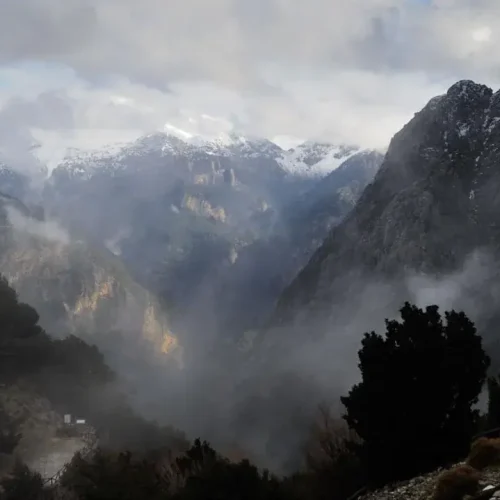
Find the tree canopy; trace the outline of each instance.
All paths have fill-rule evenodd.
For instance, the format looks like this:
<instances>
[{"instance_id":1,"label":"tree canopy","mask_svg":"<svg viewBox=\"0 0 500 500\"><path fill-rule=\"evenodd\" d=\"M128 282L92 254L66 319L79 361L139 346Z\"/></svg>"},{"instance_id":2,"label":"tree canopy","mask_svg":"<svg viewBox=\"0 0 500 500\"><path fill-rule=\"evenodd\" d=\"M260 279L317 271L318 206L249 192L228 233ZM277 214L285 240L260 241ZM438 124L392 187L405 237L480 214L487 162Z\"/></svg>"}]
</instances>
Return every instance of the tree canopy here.
<instances>
[{"instance_id":1,"label":"tree canopy","mask_svg":"<svg viewBox=\"0 0 500 500\"><path fill-rule=\"evenodd\" d=\"M401 311L401 320L386 320L386 331L383 336L374 332L365 334L358 355L362 381L354 386L346 397L340 398L346 409L345 420L363 441L360 447L360 455L373 481L382 482L389 480L410 477L461 457L466 454L477 423L478 411L473 409L485 381L489 360L483 349L482 341L474 325L463 312L445 312L443 321L437 306L429 306L424 310L406 302Z\"/></svg>"}]
</instances>

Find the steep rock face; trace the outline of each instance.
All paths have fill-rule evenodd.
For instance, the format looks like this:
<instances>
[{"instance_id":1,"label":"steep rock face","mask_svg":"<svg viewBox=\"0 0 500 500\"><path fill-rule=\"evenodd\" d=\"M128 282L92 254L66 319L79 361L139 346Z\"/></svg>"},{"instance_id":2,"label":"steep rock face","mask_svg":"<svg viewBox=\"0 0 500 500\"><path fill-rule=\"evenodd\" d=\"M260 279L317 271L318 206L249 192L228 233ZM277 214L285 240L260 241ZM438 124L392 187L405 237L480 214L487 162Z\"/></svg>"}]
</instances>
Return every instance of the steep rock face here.
<instances>
[{"instance_id":1,"label":"steep rock face","mask_svg":"<svg viewBox=\"0 0 500 500\"><path fill-rule=\"evenodd\" d=\"M170 354L179 350L177 339L169 330L167 319L154 296L132 280L122 263L107 250L93 248L81 241L72 241L67 232L55 223L33 216L29 209L16 199L2 195L0 199L0 264L2 272L19 294L21 300L31 304L39 312L42 326L53 335L64 336L72 333L87 338L103 349L112 351L117 338L115 332L120 332L124 341L120 343L119 356L134 357L139 347L151 352Z\"/></svg>"},{"instance_id":2,"label":"steep rock face","mask_svg":"<svg viewBox=\"0 0 500 500\"><path fill-rule=\"evenodd\" d=\"M307 249L305 253L310 255L323 241L330 229L338 224L354 207L364 189L374 178L383 160L383 155L376 151L363 151L350 156L336 169L293 202L284 212L286 226L293 239L292 246ZM299 266L304 265L306 261L302 261Z\"/></svg>"},{"instance_id":3,"label":"steep rock face","mask_svg":"<svg viewBox=\"0 0 500 500\"><path fill-rule=\"evenodd\" d=\"M189 300L191 292L179 294L177 286L179 280L187 282L193 278L176 274L174 282L169 283L169 271L157 272L165 264L176 263L176 269L192 267L200 282L211 271L211 267L225 261L232 245L249 244L270 221L275 208L297 189L296 182L288 177L275 161L282 149L268 141L241 142L225 145L215 143L199 147L166 134L155 134L143 138L115 152L97 154L69 159L53 171L45 189L45 198L48 208L59 214L67 225L104 244L123 259L139 279L156 291L163 292L174 300ZM208 258L199 259L198 248Z\"/></svg>"},{"instance_id":4,"label":"steep rock face","mask_svg":"<svg viewBox=\"0 0 500 500\"><path fill-rule=\"evenodd\" d=\"M220 295L224 294L224 303L230 312L226 317L226 329L233 330L237 329L244 330L258 327L265 321L281 292L307 262L310 257L322 242L330 229L340 223L354 206L362 191L373 179L384 157L379 152L369 151L354 154L339 167L304 193L300 195L284 208L270 236L257 241L238 252Z\"/></svg>"},{"instance_id":5,"label":"steep rock face","mask_svg":"<svg viewBox=\"0 0 500 500\"><path fill-rule=\"evenodd\" d=\"M316 310L335 301L340 302L349 290L362 285L361 280L393 278L399 280L410 271L437 277L459 269L474 250L488 248L495 254L499 241L498 189L500 180L498 165L498 149L500 145L500 94L470 81L461 81L451 87L445 95L434 98L393 138L383 163L373 182L365 190L355 208L341 224L333 229L322 245L294 281L281 296L274 319L275 323L287 323L300 312Z\"/></svg>"},{"instance_id":6,"label":"steep rock face","mask_svg":"<svg viewBox=\"0 0 500 500\"><path fill-rule=\"evenodd\" d=\"M139 281L177 309L176 317L188 331L225 331L232 336L258 324L269 310L278 294L316 248L331 226L339 221L353 205L365 185L373 176L379 161L374 153L355 153L355 149L309 143L301 148L301 161L312 167L321 163L331 169L347 157L350 161L323 179L291 174L279 164L284 155L292 155L269 141L236 139L228 143L193 144L167 134L153 134L114 151L72 157L54 170L45 190L46 205L64 221L65 225L84 234L85 238L106 246L121 259Z\"/></svg>"},{"instance_id":7,"label":"steep rock face","mask_svg":"<svg viewBox=\"0 0 500 500\"><path fill-rule=\"evenodd\" d=\"M28 192L30 183L27 177L11 169L4 163L0 159L0 185L2 188L2 192L13 197L21 199L25 198L26 193Z\"/></svg>"}]
</instances>

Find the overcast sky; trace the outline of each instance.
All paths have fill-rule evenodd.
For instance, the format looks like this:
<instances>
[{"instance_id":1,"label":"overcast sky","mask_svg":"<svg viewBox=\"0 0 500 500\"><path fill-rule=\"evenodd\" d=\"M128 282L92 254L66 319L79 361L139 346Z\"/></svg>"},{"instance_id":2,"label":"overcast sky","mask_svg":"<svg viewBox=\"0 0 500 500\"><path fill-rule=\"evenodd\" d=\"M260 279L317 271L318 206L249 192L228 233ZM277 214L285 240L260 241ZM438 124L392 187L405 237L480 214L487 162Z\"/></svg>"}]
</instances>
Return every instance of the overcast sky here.
<instances>
[{"instance_id":1,"label":"overcast sky","mask_svg":"<svg viewBox=\"0 0 500 500\"><path fill-rule=\"evenodd\" d=\"M87 147L129 138L171 124L193 133L210 134L233 130L247 134L278 138L285 144L301 139L354 143L367 147L383 147L400 127L433 96L444 92L455 80L468 78L496 87L500 79L499 33L500 23L500 0L0 0L0 147L18 151L35 136L49 156L69 144Z\"/></svg>"}]
</instances>

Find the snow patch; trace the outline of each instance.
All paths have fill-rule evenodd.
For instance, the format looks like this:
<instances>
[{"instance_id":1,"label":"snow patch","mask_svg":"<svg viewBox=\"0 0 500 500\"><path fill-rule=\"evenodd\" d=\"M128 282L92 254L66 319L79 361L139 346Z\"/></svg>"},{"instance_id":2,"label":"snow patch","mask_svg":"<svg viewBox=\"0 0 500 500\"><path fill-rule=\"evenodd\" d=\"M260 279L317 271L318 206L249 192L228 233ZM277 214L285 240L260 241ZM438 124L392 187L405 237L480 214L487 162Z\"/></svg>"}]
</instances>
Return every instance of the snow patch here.
<instances>
[{"instance_id":1,"label":"snow patch","mask_svg":"<svg viewBox=\"0 0 500 500\"><path fill-rule=\"evenodd\" d=\"M470 129L470 128L469 124L463 123L462 123L458 125L458 135L461 137L465 137L468 133Z\"/></svg>"},{"instance_id":2,"label":"snow patch","mask_svg":"<svg viewBox=\"0 0 500 500\"><path fill-rule=\"evenodd\" d=\"M358 148L332 145L328 144L306 142L299 146L286 152L277 160L281 167L289 173L296 175L319 177L324 177L337 168L345 161L359 151Z\"/></svg>"},{"instance_id":3,"label":"snow patch","mask_svg":"<svg viewBox=\"0 0 500 500\"><path fill-rule=\"evenodd\" d=\"M494 117L491 121L488 127L488 133L491 133L496 127L500 121L500 117Z\"/></svg>"}]
</instances>

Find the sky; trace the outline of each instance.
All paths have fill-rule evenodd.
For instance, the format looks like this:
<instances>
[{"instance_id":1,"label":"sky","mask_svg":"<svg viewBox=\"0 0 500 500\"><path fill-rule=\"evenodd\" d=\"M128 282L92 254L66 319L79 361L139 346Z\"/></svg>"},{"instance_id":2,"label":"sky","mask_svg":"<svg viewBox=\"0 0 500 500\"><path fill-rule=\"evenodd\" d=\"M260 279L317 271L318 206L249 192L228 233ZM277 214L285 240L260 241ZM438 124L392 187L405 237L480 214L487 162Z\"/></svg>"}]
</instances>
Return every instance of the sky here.
<instances>
[{"instance_id":1,"label":"sky","mask_svg":"<svg viewBox=\"0 0 500 500\"><path fill-rule=\"evenodd\" d=\"M443 93L458 79L471 79L497 88L500 77L500 59L497 54L500 23L500 1L494 0L25 0L0 0L0 150L12 157L37 142L42 161L58 162L68 147L95 148L118 141L128 141L144 133L161 130L168 124L196 134L214 137L222 131L269 138L287 146L302 140L317 140L379 148L386 147L392 135L432 97Z\"/></svg>"}]
</instances>

